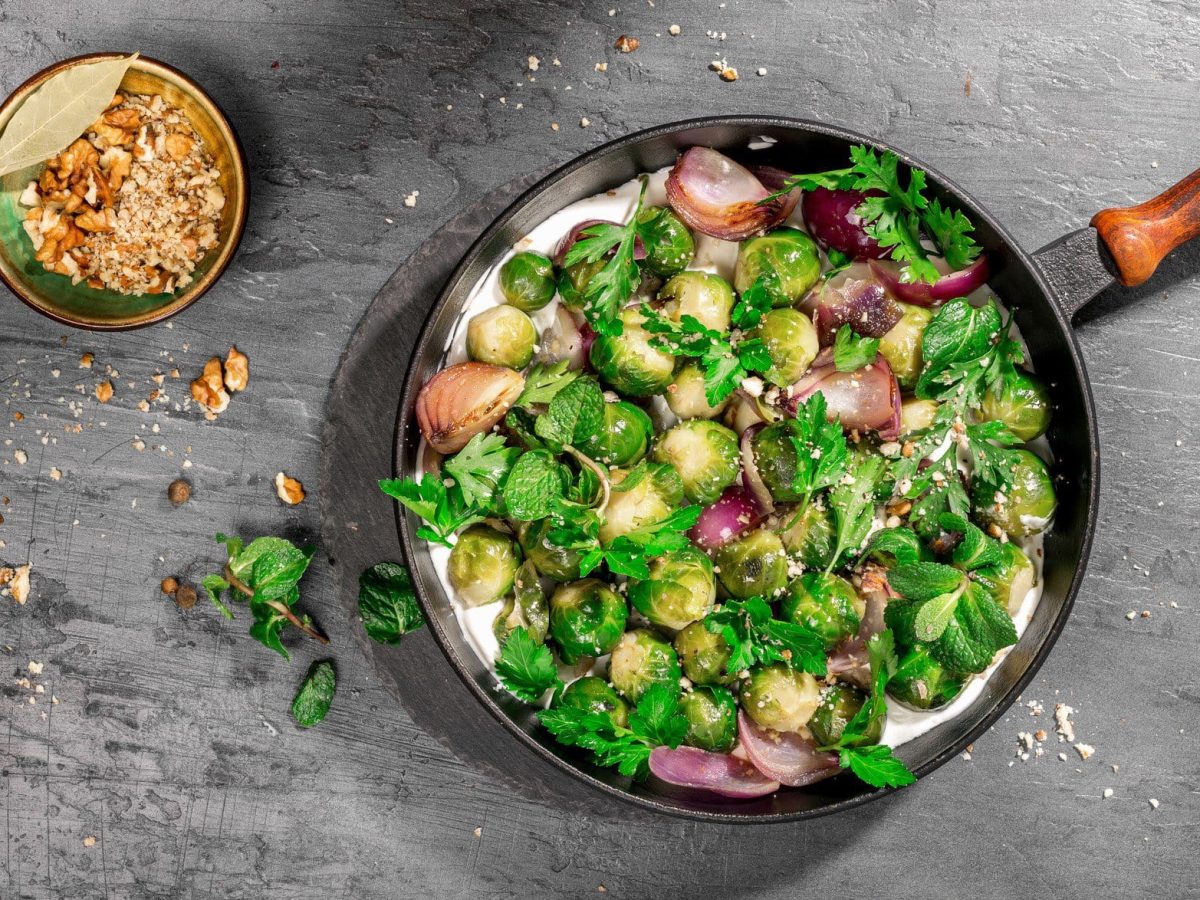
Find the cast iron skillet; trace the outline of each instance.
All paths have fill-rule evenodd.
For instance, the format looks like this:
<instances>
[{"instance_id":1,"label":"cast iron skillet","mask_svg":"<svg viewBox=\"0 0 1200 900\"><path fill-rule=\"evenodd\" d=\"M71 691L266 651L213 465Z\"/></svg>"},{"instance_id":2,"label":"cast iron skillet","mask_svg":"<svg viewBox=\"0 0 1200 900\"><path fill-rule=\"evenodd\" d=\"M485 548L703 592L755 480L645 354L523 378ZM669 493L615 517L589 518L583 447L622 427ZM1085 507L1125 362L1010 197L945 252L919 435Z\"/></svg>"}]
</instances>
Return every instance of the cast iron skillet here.
<instances>
[{"instance_id":1,"label":"cast iron skillet","mask_svg":"<svg viewBox=\"0 0 1200 900\"><path fill-rule=\"evenodd\" d=\"M1084 572L1095 523L1099 469L1097 430L1090 387L1070 323L1071 315L1116 279L1129 286L1146 280L1166 253L1200 231L1200 171L1146 205L1098 213L1090 227L1058 240L1029 257L994 218L961 189L926 164L893 147L846 130L812 122L777 117L724 117L690 120L646 130L605 144L555 171L524 193L482 234L456 268L428 315L410 365L397 420L395 468L397 475L415 474L420 436L413 413L418 388L441 367L449 335L474 284L521 236L564 206L672 163L681 149L704 144L741 159L774 164L791 171L819 171L846 165L849 144L863 143L895 152L905 164L926 170L933 193L969 214L992 265L991 287L1012 310L1030 350L1034 368L1049 383L1056 411L1048 434L1060 506L1045 541L1044 594L1030 625L976 700L963 714L899 748L898 754L918 776L924 776L958 754L1008 708L1037 671L1064 626ZM486 710L544 758L601 791L655 810L708 821L763 822L803 819L843 810L885 795L845 775L802 789L785 788L771 796L747 802L687 796L659 783L638 784L608 769L596 768L574 749L561 746L537 724L533 709L500 690L463 638L424 542L415 539L414 519L397 505L400 536L427 621L448 660ZM750 150L764 138L775 140L768 149Z\"/></svg>"}]
</instances>

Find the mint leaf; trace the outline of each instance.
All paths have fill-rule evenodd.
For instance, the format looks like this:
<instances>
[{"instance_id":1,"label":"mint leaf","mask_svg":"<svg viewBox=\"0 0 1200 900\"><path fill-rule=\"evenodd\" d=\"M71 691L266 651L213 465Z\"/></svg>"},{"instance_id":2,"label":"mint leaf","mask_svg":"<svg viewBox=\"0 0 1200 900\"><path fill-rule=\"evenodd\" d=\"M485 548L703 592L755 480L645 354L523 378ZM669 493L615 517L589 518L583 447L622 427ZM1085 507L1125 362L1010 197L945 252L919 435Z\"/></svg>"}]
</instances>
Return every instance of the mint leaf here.
<instances>
[{"instance_id":1,"label":"mint leaf","mask_svg":"<svg viewBox=\"0 0 1200 900\"><path fill-rule=\"evenodd\" d=\"M230 584L221 576L214 574L203 577L202 584L210 600L227 619L234 620L234 615L227 605L221 601L220 597L223 592L230 589Z\"/></svg>"},{"instance_id":2,"label":"mint leaf","mask_svg":"<svg viewBox=\"0 0 1200 900\"><path fill-rule=\"evenodd\" d=\"M925 562L898 566L889 573L888 580L892 589L906 599L923 602L953 591L958 588L963 579L963 574L960 570L938 563Z\"/></svg>"},{"instance_id":3,"label":"mint leaf","mask_svg":"<svg viewBox=\"0 0 1200 900\"><path fill-rule=\"evenodd\" d=\"M852 748L845 748L840 751L839 764L844 768L850 769L861 781L874 787L884 787L899 788L915 782L916 778L903 762L895 757L891 748L885 745L875 745L870 747Z\"/></svg>"},{"instance_id":4,"label":"mint leaf","mask_svg":"<svg viewBox=\"0 0 1200 900\"><path fill-rule=\"evenodd\" d=\"M879 338L859 337L849 325L842 325L836 334L834 348L835 370L846 373L855 371L873 363L877 356L880 342Z\"/></svg>"},{"instance_id":5,"label":"mint leaf","mask_svg":"<svg viewBox=\"0 0 1200 900\"><path fill-rule=\"evenodd\" d=\"M519 448L505 446L505 437L494 433L481 433L474 435L464 448L444 463L443 468L457 483L467 504L483 508L490 504L497 489L521 452Z\"/></svg>"},{"instance_id":6,"label":"mint leaf","mask_svg":"<svg viewBox=\"0 0 1200 900\"><path fill-rule=\"evenodd\" d=\"M376 642L387 645L397 645L402 636L423 626L424 619L417 601L410 575L406 567L392 562L382 562L360 573L359 579L358 610L368 636Z\"/></svg>"},{"instance_id":7,"label":"mint leaf","mask_svg":"<svg viewBox=\"0 0 1200 900\"><path fill-rule=\"evenodd\" d=\"M291 709L293 718L300 727L307 728L314 726L324 719L332 703L336 689L336 674L331 661L320 661L313 664L294 698Z\"/></svg>"},{"instance_id":8,"label":"mint leaf","mask_svg":"<svg viewBox=\"0 0 1200 900\"><path fill-rule=\"evenodd\" d=\"M558 690L561 685L552 652L544 645L534 641L525 627L519 626L513 629L505 641L495 664L496 674L505 688L519 698L530 704L537 704L548 690Z\"/></svg>"},{"instance_id":9,"label":"mint leaf","mask_svg":"<svg viewBox=\"0 0 1200 900\"><path fill-rule=\"evenodd\" d=\"M559 391L551 402L545 415L539 417L535 423L535 431L543 440L559 446L582 443L597 433L602 427L604 411L604 396L597 383L589 376L576 379Z\"/></svg>"},{"instance_id":10,"label":"mint leaf","mask_svg":"<svg viewBox=\"0 0 1200 900\"><path fill-rule=\"evenodd\" d=\"M1002 551L999 542L987 536L976 526L961 516L946 513L939 516L938 523L942 529L963 536L952 552L952 561L955 566L967 571L1001 563Z\"/></svg>"},{"instance_id":11,"label":"mint leaf","mask_svg":"<svg viewBox=\"0 0 1200 900\"><path fill-rule=\"evenodd\" d=\"M960 579L960 584L952 591L935 597L922 603L915 617L913 626L916 638L923 642L931 642L940 638L945 631L953 617L959 600L966 586Z\"/></svg>"},{"instance_id":12,"label":"mint leaf","mask_svg":"<svg viewBox=\"0 0 1200 900\"><path fill-rule=\"evenodd\" d=\"M873 534L863 553L864 559L871 559L891 568L897 565L915 563L921 561L924 555L924 549L919 538L910 528L896 527L881 530Z\"/></svg>"},{"instance_id":13,"label":"mint leaf","mask_svg":"<svg viewBox=\"0 0 1200 900\"><path fill-rule=\"evenodd\" d=\"M533 450L523 454L512 467L502 489L502 496L511 518L520 521L531 521L548 517L555 509L555 502L564 498L571 482L567 470L548 450Z\"/></svg>"}]
</instances>

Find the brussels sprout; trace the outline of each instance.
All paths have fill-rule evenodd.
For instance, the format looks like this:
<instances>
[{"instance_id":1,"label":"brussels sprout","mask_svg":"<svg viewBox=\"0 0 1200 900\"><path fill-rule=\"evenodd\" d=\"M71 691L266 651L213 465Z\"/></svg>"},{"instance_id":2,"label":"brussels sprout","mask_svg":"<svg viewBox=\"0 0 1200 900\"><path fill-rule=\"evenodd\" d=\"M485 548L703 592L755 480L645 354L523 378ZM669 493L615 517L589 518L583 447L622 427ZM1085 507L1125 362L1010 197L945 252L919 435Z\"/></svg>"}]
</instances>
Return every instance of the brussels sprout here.
<instances>
[{"instance_id":1,"label":"brussels sprout","mask_svg":"<svg viewBox=\"0 0 1200 900\"><path fill-rule=\"evenodd\" d=\"M742 707L749 717L760 726L782 732L797 732L808 723L820 703L820 688L815 678L810 674L794 670L783 664L775 664L753 670L742 686L740 696Z\"/></svg>"},{"instance_id":2,"label":"brussels sprout","mask_svg":"<svg viewBox=\"0 0 1200 900\"><path fill-rule=\"evenodd\" d=\"M714 559L721 583L727 592L735 598L742 599L757 596L769 598L786 585L787 571L786 553L778 536L770 530L758 529L724 545L717 550Z\"/></svg>"},{"instance_id":3,"label":"brussels sprout","mask_svg":"<svg viewBox=\"0 0 1200 900\"><path fill-rule=\"evenodd\" d=\"M831 651L843 640L855 634L860 626L860 607L862 603L852 585L842 577L817 572L812 572L792 580L788 585L787 593L781 601L781 614L784 619L806 627L820 637L827 651Z\"/></svg>"},{"instance_id":4,"label":"brussels sprout","mask_svg":"<svg viewBox=\"0 0 1200 900\"><path fill-rule=\"evenodd\" d=\"M807 725L817 747L833 745L838 742L850 720L857 714L868 698L864 692L850 685L839 683L827 687L822 693L820 704ZM864 746L878 743L883 728L883 719L876 719L869 727L863 738L852 742L849 746Z\"/></svg>"},{"instance_id":5,"label":"brussels sprout","mask_svg":"<svg viewBox=\"0 0 1200 900\"><path fill-rule=\"evenodd\" d=\"M619 315L624 328L621 335L597 335L590 350L590 361L602 379L622 394L634 397L647 397L662 392L670 384L674 371L675 359L671 354L650 346L651 334L641 327L645 317L635 309L627 306Z\"/></svg>"},{"instance_id":6,"label":"brussels sprout","mask_svg":"<svg viewBox=\"0 0 1200 900\"><path fill-rule=\"evenodd\" d=\"M767 381L780 386L786 386L798 381L810 366L820 351L818 335L812 321L802 313L792 308L783 308L773 310L765 314L760 324L749 336L762 339L772 363L763 374Z\"/></svg>"},{"instance_id":7,"label":"brussels sprout","mask_svg":"<svg viewBox=\"0 0 1200 900\"><path fill-rule=\"evenodd\" d=\"M903 312L901 319L880 339L879 350L893 371L901 388L909 391L915 386L921 372L923 362L921 350L923 332L933 318L932 310L923 307L898 303Z\"/></svg>"},{"instance_id":8,"label":"brussels sprout","mask_svg":"<svg viewBox=\"0 0 1200 900\"><path fill-rule=\"evenodd\" d=\"M513 586L513 595L508 598L493 623L493 633L502 645L513 629L523 626L534 641L540 643L545 640L548 630L548 605L534 563L527 559L517 571Z\"/></svg>"},{"instance_id":9,"label":"brussels sprout","mask_svg":"<svg viewBox=\"0 0 1200 900\"><path fill-rule=\"evenodd\" d=\"M646 207L639 213L637 230L647 253L642 265L651 272L662 277L669 277L685 269L694 256L695 244L692 234L685 224L668 207Z\"/></svg>"},{"instance_id":10,"label":"brussels sprout","mask_svg":"<svg viewBox=\"0 0 1200 900\"><path fill-rule=\"evenodd\" d=\"M715 584L712 564L707 555L691 544L678 550L652 559L648 563L649 577L643 580L631 582L628 591L628 598L631 604L653 624L673 630L678 630L706 616L713 606L715 599Z\"/></svg>"},{"instance_id":11,"label":"brussels sprout","mask_svg":"<svg viewBox=\"0 0 1200 900\"><path fill-rule=\"evenodd\" d=\"M524 369L531 362L538 337L536 328L527 314L512 306L498 305L476 315L470 319L467 327L466 348L471 360L518 370Z\"/></svg>"},{"instance_id":12,"label":"brussels sprout","mask_svg":"<svg viewBox=\"0 0 1200 900\"><path fill-rule=\"evenodd\" d=\"M628 613L625 601L611 587L596 579L588 578L557 587L550 600L549 632L560 648L560 658L570 666L583 656L596 657L612 651L624 632Z\"/></svg>"},{"instance_id":13,"label":"brussels sprout","mask_svg":"<svg viewBox=\"0 0 1200 900\"><path fill-rule=\"evenodd\" d=\"M499 275L499 286L508 304L524 312L529 313L542 309L554 298L556 287L553 262L547 257L536 252L526 251L515 254L502 265Z\"/></svg>"},{"instance_id":14,"label":"brussels sprout","mask_svg":"<svg viewBox=\"0 0 1200 900\"><path fill-rule=\"evenodd\" d=\"M603 419L600 431L588 437L578 449L595 460L609 466L627 466L636 463L646 454L655 428L647 412L626 400L604 404Z\"/></svg>"},{"instance_id":15,"label":"brussels sprout","mask_svg":"<svg viewBox=\"0 0 1200 900\"><path fill-rule=\"evenodd\" d=\"M926 710L944 706L955 698L961 691L965 683L965 677L949 673L921 647L915 647L907 652L900 660L896 672L889 680L887 690L890 695L906 705L917 709Z\"/></svg>"},{"instance_id":16,"label":"brussels sprout","mask_svg":"<svg viewBox=\"0 0 1200 900\"><path fill-rule=\"evenodd\" d=\"M716 407L708 405L704 384L705 374L699 363L693 361L683 364L675 374L673 380L664 393L665 400L672 413L681 420L692 419L714 419L728 406L729 398L722 399Z\"/></svg>"},{"instance_id":17,"label":"brussels sprout","mask_svg":"<svg viewBox=\"0 0 1200 900\"><path fill-rule=\"evenodd\" d=\"M557 290L563 304L567 309L577 312L582 312L585 304L584 292L592 277L604 268L608 260L603 258L594 262L583 261L563 269L559 274L557 281Z\"/></svg>"},{"instance_id":18,"label":"brussels sprout","mask_svg":"<svg viewBox=\"0 0 1200 900\"><path fill-rule=\"evenodd\" d=\"M594 676L585 676L568 685L558 701L558 705L593 713L606 714L614 726L623 728L627 726L629 706L604 679Z\"/></svg>"},{"instance_id":19,"label":"brussels sprout","mask_svg":"<svg viewBox=\"0 0 1200 900\"><path fill-rule=\"evenodd\" d=\"M605 522L601 525L599 536L603 543L609 543L617 537L626 534L643 525L655 523L667 517L683 502L683 485L678 475L670 465L658 463L647 464L646 473L628 490L621 490L620 486L628 472L617 470L609 473L614 486L605 514Z\"/></svg>"},{"instance_id":20,"label":"brussels sprout","mask_svg":"<svg viewBox=\"0 0 1200 900\"><path fill-rule=\"evenodd\" d=\"M636 629L625 633L612 650L608 668L609 679L615 688L630 701L636 703L648 688L655 684L663 684L678 693L681 674L678 658L672 646L649 629Z\"/></svg>"},{"instance_id":21,"label":"brussels sprout","mask_svg":"<svg viewBox=\"0 0 1200 900\"><path fill-rule=\"evenodd\" d=\"M900 427L901 437L916 431L931 427L935 419L939 405L936 401L911 398L902 401L900 417Z\"/></svg>"},{"instance_id":22,"label":"brussels sprout","mask_svg":"<svg viewBox=\"0 0 1200 900\"><path fill-rule=\"evenodd\" d=\"M1028 593L1036 583L1036 571L1031 560L1017 545L1011 542L1005 542L1001 544L1002 561L996 565L977 570L974 575L979 584L984 587L997 603L1012 616L1016 614Z\"/></svg>"},{"instance_id":23,"label":"brussels sprout","mask_svg":"<svg viewBox=\"0 0 1200 900\"><path fill-rule=\"evenodd\" d=\"M699 686L684 694L680 701L680 710L688 721L688 729L684 740L685 744L707 751L726 752L732 749L737 739L737 702L728 688L720 687Z\"/></svg>"},{"instance_id":24,"label":"brussels sprout","mask_svg":"<svg viewBox=\"0 0 1200 900\"><path fill-rule=\"evenodd\" d=\"M755 464L761 479L774 500L780 502L794 502L802 499L802 495L795 491L793 487L796 471L796 450L792 440L793 432L788 422L781 421L766 426L752 438L752 448Z\"/></svg>"},{"instance_id":25,"label":"brussels sprout","mask_svg":"<svg viewBox=\"0 0 1200 900\"><path fill-rule=\"evenodd\" d=\"M716 275L694 270L678 273L667 282L658 293L659 300L666 300L665 310L673 321L680 322L683 315L690 315L707 327L723 333L730 330L731 313L735 300L732 288L725 280Z\"/></svg>"},{"instance_id":26,"label":"brussels sprout","mask_svg":"<svg viewBox=\"0 0 1200 900\"><path fill-rule=\"evenodd\" d=\"M1016 539L1041 532L1049 523L1056 505L1056 495L1050 474L1044 462L1030 451L1016 450L1019 460L1012 474L1013 487L1002 498L998 498L997 488L979 477L974 478L972 502L977 515L986 524L995 524Z\"/></svg>"},{"instance_id":27,"label":"brussels sprout","mask_svg":"<svg viewBox=\"0 0 1200 900\"><path fill-rule=\"evenodd\" d=\"M835 546L835 533L830 513L823 507L810 503L798 519L793 511L781 512L784 523L791 523L787 529L780 534L783 544L788 551L797 555L805 566L814 569L823 569L831 562Z\"/></svg>"},{"instance_id":28,"label":"brussels sprout","mask_svg":"<svg viewBox=\"0 0 1200 900\"><path fill-rule=\"evenodd\" d=\"M500 531L480 523L461 532L450 553L448 571L450 583L461 598L470 607L480 606L500 599L512 588L518 567L521 563L521 553L514 541Z\"/></svg>"},{"instance_id":29,"label":"brussels sprout","mask_svg":"<svg viewBox=\"0 0 1200 900\"><path fill-rule=\"evenodd\" d=\"M816 283L820 274L820 262L817 245L804 231L790 227L781 227L763 236L751 238L740 243L735 267L734 286L739 294L745 292L764 272L774 272L785 299L775 302L777 306L789 305L801 299Z\"/></svg>"},{"instance_id":30,"label":"brussels sprout","mask_svg":"<svg viewBox=\"0 0 1200 900\"><path fill-rule=\"evenodd\" d=\"M681 422L658 437L652 454L655 461L672 464L683 482L685 496L690 500L701 505L710 505L735 480L740 470L740 459L738 437L733 431L718 423L702 419Z\"/></svg>"},{"instance_id":31,"label":"brussels sprout","mask_svg":"<svg viewBox=\"0 0 1200 900\"><path fill-rule=\"evenodd\" d=\"M1014 369L1001 378L999 382L986 392L980 410L983 421L999 421L1004 423L1016 437L1023 441L1030 441L1044 433L1048 427L1051 415L1051 400L1045 384L1033 374L1021 369Z\"/></svg>"},{"instance_id":32,"label":"brussels sprout","mask_svg":"<svg viewBox=\"0 0 1200 900\"><path fill-rule=\"evenodd\" d=\"M579 567L582 556L580 552L558 546L549 542L547 536L554 525L547 519L522 524L518 530L519 541L526 556L534 565L539 573L561 582L574 580L580 577Z\"/></svg>"},{"instance_id":33,"label":"brussels sprout","mask_svg":"<svg viewBox=\"0 0 1200 900\"><path fill-rule=\"evenodd\" d=\"M707 630L703 621L697 621L683 628L675 637L674 646L680 660L684 675L692 682L698 684L725 684L734 679L727 672L730 650L724 638Z\"/></svg>"}]
</instances>

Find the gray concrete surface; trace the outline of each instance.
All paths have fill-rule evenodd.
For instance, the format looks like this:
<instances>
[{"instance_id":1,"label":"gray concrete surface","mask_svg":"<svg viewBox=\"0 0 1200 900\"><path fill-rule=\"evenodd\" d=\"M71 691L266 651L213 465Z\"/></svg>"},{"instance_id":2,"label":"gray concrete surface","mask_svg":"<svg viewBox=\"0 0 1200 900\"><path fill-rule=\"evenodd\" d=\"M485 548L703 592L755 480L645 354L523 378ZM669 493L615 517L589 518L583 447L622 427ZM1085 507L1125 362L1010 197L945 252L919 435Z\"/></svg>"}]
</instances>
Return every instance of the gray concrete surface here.
<instances>
[{"instance_id":1,"label":"gray concrete surface","mask_svg":"<svg viewBox=\"0 0 1200 900\"><path fill-rule=\"evenodd\" d=\"M320 898L572 896L729 897L1200 896L1195 852L1200 824L1198 609L1194 533L1200 429L1200 249L1182 250L1146 289L1100 297L1078 327L1097 397L1105 468L1097 547L1071 623L1025 699L1042 702L1044 717L1016 708L963 759L891 799L838 818L776 828L720 828L649 816L590 795L560 806L459 759L415 723L363 658L335 594L329 560L319 554L302 600L332 636L342 684L329 719L308 733L291 724L287 704L318 647L293 641L293 663L274 657L202 603L183 614L157 591L165 574L197 579L219 562L212 532L277 533L318 541L318 453L329 381L357 320L388 275L442 223L494 187L628 131L689 115L775 111L843 124L907 147L974 193L1033 250L1102 208L1146 197L1198 166L1200 11L1192 2L803 2L445 3L82 0L65 4L0 2L0 84L7 90L50 61L91 50L133 48L181 67L211 89L241 133L254 175L250 222L240 254L217 289L170 325L117 336L66 332L5 295L0 305L0 564L33 563L33 595L24 608L0 599L0 811L7 840L0 856L0 898ZM216 423L171 407L138 412L154 373L178 366L186 378L235 341L251 358L251 385ZM1045 757L1014 761L1018 732L1045 726L1055 701L1074 705L1077 736L1097 749L1086 763L1050 737ZM281 468L306 482L310 500L293 510L277 503L270 481ZM164 492L188 459L195 500L174 510ZM113 402L100 407L90 393L107 364L120 371ZM707 65L724 57L742 76L725 84ZM35 660L43 695L17 684ZM642 43L630 56L612 49L622 32ZM78 369L81 352L95 353L97 369ZM545 777L531 757L529 783Z\"/></svg>"}]
</instances>

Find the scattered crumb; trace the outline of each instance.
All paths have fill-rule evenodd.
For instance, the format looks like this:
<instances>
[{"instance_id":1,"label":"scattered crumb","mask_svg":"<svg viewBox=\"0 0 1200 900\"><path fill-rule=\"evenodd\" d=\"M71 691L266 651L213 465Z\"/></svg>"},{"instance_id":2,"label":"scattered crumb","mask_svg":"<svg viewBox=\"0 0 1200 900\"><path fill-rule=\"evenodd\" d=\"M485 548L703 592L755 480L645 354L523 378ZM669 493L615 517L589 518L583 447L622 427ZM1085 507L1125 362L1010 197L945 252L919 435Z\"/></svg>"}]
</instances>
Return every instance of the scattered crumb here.
<instances>
[{"instance_id":1,"label":"scattered crumb","mask_svg":"<svg viewBox=\"0 0 1200 900\"><path fill-rule=\"evenodd\" d=\"M965 761L971 761L973 757L970 752L965 751L961 758Z\"/></svg>"},{"instance_id":2,"label":"scattered crumb","mask_svg":"<svg viewBox=\"0 0 1200 900\"><path fill-rule=\"evenodd\" d=\"M57 481L61 480L62 474L61 470L56 467L52 467L50 471L50 476L52 480Z\"/></svg>"},{"instance_id":3,"label":"scattered crumb","mask_svg":"<svg viewBox=\"0 0 1200 900\"><path fill-rule=\"evenodd\" d=\"M27 666L29 672L34 675L38 675L42 674L45 665L42 663L30 660Z\"/></svg>"},{"instance_id":4,"label":"scattered crumb","mask_svg":"<svg viewBox=\"0 0 1200 900\"><path fill-rule=\"evenodd\" d=\"M97 838L93 835L89 835L83 838L83 844L86 848L90 848L94 846L97 842Z\"/></svg>"},{"instance_id":5,"label":"scattered crumb","mask_svg":"<svg viewBox=\"0 0 1200 900\"><path fill-rule=\"evenodd\" d=\"M174 595L179 587L178 581L173 577L168 576L160 581L160 589L163 594L168 595Z\"/></svg>"},{"instance_id":6,"label":"scattered crumb","mask_svg":"<svg viewBox=\"0 0 1200 900\"><path fill-rule=\"evenodd\" d=\"M585 128L590 127L590 120L586 117L582 117L580 121L580 127Z\"/></svg>"},{"instance_id":7,"label":"scattered crumb","mask_svg":"<svg viewBox=\"0 0 1200 900\"><path fill-rule=\"evenodd\" d=\"M597 62L595 65L595 71L603 73L606 72L608 67L607 62Z\"/></svg>"},{"instance_id":8,"label":"scattered crumb","mask_svg":"<svg viewBox=\"0 0 1200 900\"><path fill-rule=\"evenodd\" d=\"M1058 703L1055 707L1055 717L1056 727L1061 738L1069 742L1073 743L1075 739L1073 724L1070 720L1070 717L1075 711L1072 707L1066 704Z\"/></svg>"},{"instance_id":9,"label":"scattered crumb","mask_svg":"<svg viewBox=\"0 0 1200 900\"><path fill-rule=\"evenodd\" d=\"M473 831L473 835L476 839L480 839L482 834L482 827L476 827Z\"/></svg>"},{"instance_id":10,"label":"scattered crumb","mask_svg":"<svg viewBox=\"0 0 1200 900\"><path fill-rule=\"evenodd\" d=\"M1108 799L1112 797L1115 791L1111 788L1104 788L1102 795L1103 799Z\"/></svg>"},{"instance_id":11,"label":"scattered crumb","mask_svg":"<svg viewBox=\"0 0 1200 900\"><path fill-rule=\"evenodd\" d=\"M306 495L301 482L288 476L283 472L279 472L275 477L274 482L277 495L281 501L290 506L295 506L302 502Z\"/></svg>"},{"instance_id":12,"label":"scattered crumb","mask_svg":"<svg viewBox=\"0 0 1200 900\"><path fill-rule=\"evenodd\" d=\"M185 503L190 499L192 491L190 483L184 479L176 479L169 484L167 490L167 495L170 502L175 506L179 506Z\"/></svg>"},{"instance_id":13,"label":"scattered crumb","mask_svg":"<svg viewBox=\"0 0 1200 900\"><path fill-rule=\"evenodd\" d=\"M622 34L615 43L615 48L622 53L631 53L637 50L640 44L639 39Z\"/></svg>"},{"instance_id":14,"label":"scattered crumb","mask_svg":"<svg viewBox=\"0 0 1200 900\"><path fill-rule=\"evenodd\" d=\"M1068 758L1065 752L1058 752L1058 759L1061 761L1066 762Z\"/></svg>"},{"instance_id":15,"label":"scattered crumb","mask_svg":"<svg viewBox=\"0 0 1200 900\"><path fill-rule=\"evenodd\" d=\"M540 59L533 55L527 57L527 66L530 71L538 71L540 66Z\"/></svg>"},{"instance_id":16,"label":"scattered crumb","mask_svg":"<svg viewBox=\"0 0 1200 900\"><path fill-rule=\"evenodd\" d=\"M94 360L94 355L90 352L84 352L79 361L79 368L84 369L89 369L92 367Z\"/></svg>"},{"instance_id":17,"label":"scattered crumb","mask_svg":"<svg viewBox=\"0 0 1200 900\"><path fill-rule=\"evenodd\" d=\"M1152 809L1158 809L1160 805L1160 801L1151 797L1148 801Z\"/></svg>"},{"instance_id":18,"label":"scattered crumb","mask_svg":"<svg viewBox=\"0 0 1200 900\"><path fill-rule=\"evenodd\" d=\"M680 25L676 24L671 24L668 29L668 33L672 36L677 36L681 34L681 29Z\"/></svg>"},{"instance_id":19,"label":"scattered crumb","mask_svg":"<svg viewBox=\"0 0 1200 900\"><path fill-rule=\"evenodd\" d=\"M195 605L197 598L197 593L195 588L189 584L183 584L179 586L174 595L174 601L178 607L185 610L190 609Z\"/></svg>"},{"instance_id":20,"label":"scattered crumb","mask_svg":"<svg viewBox=\"0 0 1200 900\"><path fill-rule=\"evenodd\" d=\"M28 599L30 588L30 564L26 564L16 568L11 578L9 590L13 599L20 605L24 605Z\"/></svg>"},{"instance_id":21,"label":"scattered crumb","mask_svg":"<svg viewBox=\"0 0 1200 900\"><path fill-rule=\"evenodd\" d=\"M406 195L403 201L404 205L409 208L414 208L417 204L417 200L419 196L419 191L414 189L410 194Z\"/></svg>"},{"instance_id":22,"label":"scattered crumb","mask_svg":"<svg viewBox=\"0 0 1200 900\"><path fill-rule=\"evenodd\" d=\"M1131 609L1125 616L1126 620L1132 621L1136 618L1137 612Z\"/></svg>"},{"instance_id":23,"label":"scattered crumb","mask_svg":"<svg viewBox=\"0 0 1200 900\"><path fill-rule=\"evenodd\" d=\"M556 132L560 130L560 125L556 122L552 122L551 125L551 129Z\"/></svg>"},{"instance_id":24,"label":"scattered crumb","mask_svg":"<svg viewBox=\"0 0 1200 900\"><path fill-rule=\"evenodd\" d=\"M113 395L113 387L111 381L107 380L98 384L95 389L95 395L98 401L103 404L109 402Z\"/></svg>"},{"instance_id":25,"label":"scattered crumb","mask_svg":"<svg viewBox=\"0 0 1200 900\"><path fill-rule=\"evenodd\" d=\"M1086 761L1094 754L1095 751L1093 746L1080 742L1075 744L1074 743L1074 748L1082 759Z\"/></svg>"}]
</instances>

